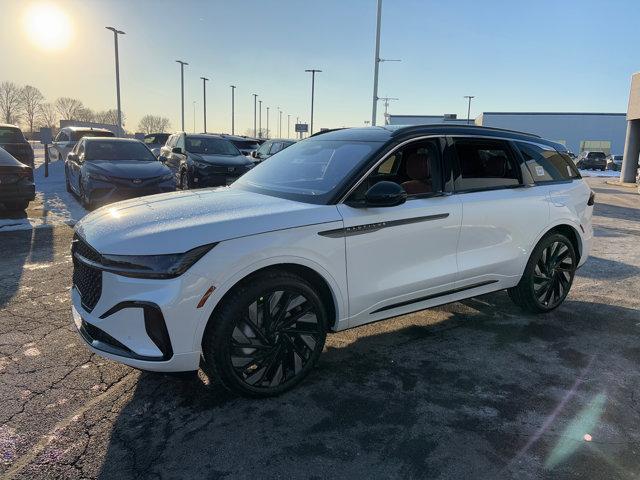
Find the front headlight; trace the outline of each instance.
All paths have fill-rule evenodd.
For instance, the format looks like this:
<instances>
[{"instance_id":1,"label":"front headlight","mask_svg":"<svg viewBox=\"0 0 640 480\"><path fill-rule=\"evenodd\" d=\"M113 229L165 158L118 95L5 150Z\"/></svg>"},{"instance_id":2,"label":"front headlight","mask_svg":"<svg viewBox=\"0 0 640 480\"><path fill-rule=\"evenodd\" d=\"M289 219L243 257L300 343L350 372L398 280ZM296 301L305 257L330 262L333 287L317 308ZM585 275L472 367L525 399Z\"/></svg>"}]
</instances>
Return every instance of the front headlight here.
<instances>
[{"instance_id":1,"label":"front headlight","mask_svg":"<svg viewBox=\"0 0 640 480\"><path fill-rule=\"evenodd\" d=\"M199 168L204 169L210 166L211 165L205 162L195 161L194 159L193 163L196 168Z\"/></svg>"},{"instance_id":2,"label":"front headlight","mask_svg":"<svg viewBox=\"0 0 640 480\"><path fill-rule=\"evenodd\" d=\"M89 176L90 179L107 182L110 182L110 179L106 176L101 174L95 173L90 173Z\"/></svg>"},{"instance_id":3,"label":"front headlight","mask_svg":"<svg viewBox=\"0 0 640 480\"><path fill-rule=\"evenodd\" d=\"M165 279L178 277L185 272L214 247L218 243L214 243L197 247L184 253L175 254L153 255L142 255L138 256L102 254L99 262L93 262L83 258L79 258L80 261L91 264L105 271L123 276L136 278L159 279Z\"/></svg>"}]
</instances>

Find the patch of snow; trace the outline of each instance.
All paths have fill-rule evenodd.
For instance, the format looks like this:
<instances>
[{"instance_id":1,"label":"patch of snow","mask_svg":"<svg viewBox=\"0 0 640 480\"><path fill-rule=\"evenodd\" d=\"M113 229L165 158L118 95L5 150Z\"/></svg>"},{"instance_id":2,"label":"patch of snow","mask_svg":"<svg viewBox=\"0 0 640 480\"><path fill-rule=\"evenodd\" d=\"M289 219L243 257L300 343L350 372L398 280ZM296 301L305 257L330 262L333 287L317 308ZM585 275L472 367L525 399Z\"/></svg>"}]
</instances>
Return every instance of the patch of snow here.
<instances>
[{"instance_id":1,"label":"patch of snow","mask_svg":"<svg viewBox=\"0 0 640 480\"><path fill-rule=\"evenodd\" d=\"M578 169L582 177L620 177L620 172L611 170L607 170L603 171L599 170L592 170Z\"/></svg>"}]
</instances>

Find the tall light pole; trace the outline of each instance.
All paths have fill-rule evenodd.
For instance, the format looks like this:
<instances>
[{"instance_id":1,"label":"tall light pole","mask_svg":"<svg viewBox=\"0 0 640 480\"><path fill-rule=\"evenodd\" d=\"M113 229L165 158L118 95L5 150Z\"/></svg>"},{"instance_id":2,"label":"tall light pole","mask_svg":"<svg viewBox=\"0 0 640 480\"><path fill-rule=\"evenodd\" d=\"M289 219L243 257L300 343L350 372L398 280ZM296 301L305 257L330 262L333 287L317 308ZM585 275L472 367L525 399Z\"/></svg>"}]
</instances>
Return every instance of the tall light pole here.
<instances>
[{"instance_id":1,"label":"tall light pole","mask_svg":"<svg viewBox=\"0 0 640 480\"><path fill-rule=\"evenodd\" d=\"M116 80L117 109L117 127L119 137L123 134L122 127L122 121L121 102L120 91L119 68L119 62L118 39L118 35L126 33L113 27L104 27L114 33L115 58Z\"/></svg>"},{"instance_id":2,"label":"tall light pole","mask_svg":"<svg viewBox=\"0 0 640 480\"><path fill-rule=\"evenodd\" d=\"M268 140L270 135L269 126L269 113L270 107L267 106L266 109L266 137Z\"/></svg>"},{"instance_id":3,"label":"tall light pole","mask_svg":"<svg viewBox=\"0 0 640 480\"><path fill-rule=\"evenodd\" d=\"M193 133L196 133L196 101L193 101Z\"/></svg>"},{"instance_id":4,"label":"tall light pole","mask_svg":"<svg viewBox=\"0 0 640 480\"><path fill-rule=\"evenodd\" d=\"M385 124L387 124L388 113L389 101L395 101L399 100L399 98L391 97L379 97L379 100L383 100L384 102L385 111L384 112Z\"/></svg>"},{"instance_id":5,"label":"tall light pole","mask_svg":"<svg viewBox=\"0 0 640 480\"><path fill-rule=\"evenodd\" d=\"M468 99L468 107L467 120L467 124L470 124L470 112L471 100L476 97L474 96L464 96L465 99Z\"/></svg>"},{"instance_id":6,"label":"tall light pole","mask_svg":"<svg viewBox=\"0 0 640 480\"><path fill-rule=\"evenodd\" d=\"M299 120L299 116L296 116L296 125L300 123ZM301 138L301 132L297 132L298 134L297 136Z\"/></svg>"},{"instance_id":7,"label":"tall light pole","mask_svg":"<svg viewBox=\"0 0 640 480\"><path fill-rule=\"evenodd\" d=\"M184 66L189 64L188 63L180 60L176 60L176 62L180 64L181 72L181 130L185 132L184 115Z\"/></svg>"},{"instance_id":8,"label":"tall light pole","mask_svg":"<svg viewBox=\"0 0 640 480\"><path fill-rule=\"evenodd\" d=\"M278 137L281 138L282 138L282 111L279 106L278 108L279 116L279 124Z\"/></svg>"},{"instance_id":9,"label":"tall light pole","mask_svg":"<svg viewBox=\"0 0 640 480\"><path fill-rule=\"evenodd\" d=\"M232 94L231 103L232 108L231 117L231 125L232 127L231 132L233 136L235 127L234 118L235 101L234 97L236 85L231 85Z\"/></svg>"},{"instance_id":10,"label":"tall light pole","mask_svg":"<svg viewBox=\"0 0 640 480\"><path fill-rule=\"evenodd\" d=\"M262 100L260 100L258 101L259 105L259 111L258 132L259 138L262 138L262 129L261 125L262 117Z\"/></svg>"},{"instance_id":11,"label":"tall light pole","mask_svg":"<svg viewBox=\"0 0 640 480\"><path fill-rule=\"evenodd\" d=\"M203 81L203 122L204 132L206 135L207 131L207 127L206 100L206 82L210 80L209 79L204 77L200 77Z\"/></svg>"},{"instance_id":12,"label":"tall light pole","mask_svg":"<svg viewBox=\"0 0 640 480\"><path fill-rule=\"evenodd\" d=\"M311 101L311 107L310 130L310 135L314 134L313 133L314 103L314 93L315 79L315 75L316 73L320 73L323 71L316 69L306 69L305 72L309 72L312 74L312 78Z\"/></svg>"},{"instance_id":13,"label":"tall light pole","mask_svg":"<svg viewBox=\"0 0 640 480\"><path fill-rule=\"evenodd\" d=\"M288 117L287 126L287 138L290 138L290 123L291 115L289 114L286 116Z\"/></svg>"},{"instance_id":14,"label":"tall light pole","mask_svg":"<svg viewBox=\"0 0 640 480\"><path fill-rule=\"evenodd\" d=\"M257 138L257 99L258 95L254 93L255 94L252 94L254 98L254 138Z\"/></svg>"}]
</instances>

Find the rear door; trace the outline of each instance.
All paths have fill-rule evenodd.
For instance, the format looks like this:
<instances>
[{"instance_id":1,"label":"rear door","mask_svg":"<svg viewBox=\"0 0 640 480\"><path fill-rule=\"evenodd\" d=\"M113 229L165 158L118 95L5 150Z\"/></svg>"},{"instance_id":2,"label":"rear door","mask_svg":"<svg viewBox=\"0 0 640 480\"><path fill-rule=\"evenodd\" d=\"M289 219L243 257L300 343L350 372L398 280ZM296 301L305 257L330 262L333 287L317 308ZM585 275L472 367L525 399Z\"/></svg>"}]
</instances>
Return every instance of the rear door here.
<instances>
[{"instance_id":1,"label":"rear door","mask_svg":"<svg viewBox=\"0 0 640 480\"><path fill-rule=\"evenodd\" d=\"M517 283L531 252L532 243L542 229L547 225L549 217L549 200L546 190L535 185L514 145L506 140L487 138L473 138L458 137L449 139L455 152L454 173L454 193L462 201L462 218L458 251L459 280L458 288L480 285L495 284L495 289L510 287Z\"/></svg>"}]
</instances>

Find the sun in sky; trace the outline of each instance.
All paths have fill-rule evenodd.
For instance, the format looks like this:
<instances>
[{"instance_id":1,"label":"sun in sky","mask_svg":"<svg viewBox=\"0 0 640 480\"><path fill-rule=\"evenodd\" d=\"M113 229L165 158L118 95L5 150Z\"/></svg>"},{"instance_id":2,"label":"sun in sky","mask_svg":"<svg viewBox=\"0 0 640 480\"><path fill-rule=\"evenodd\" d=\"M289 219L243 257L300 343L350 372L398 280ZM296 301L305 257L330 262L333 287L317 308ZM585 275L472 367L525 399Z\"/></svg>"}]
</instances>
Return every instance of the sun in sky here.
<instances>
[{"instance_id":1,"label":"sun in sky","mask_svg":"<svg viewBox=\"0 0 640 480\"><path fill-rule=\"evenodd\" d=\"M72 37L72 25L69 16L61 9L53 3L36 3L27 8L24 15L24 28L29 39L35 46L44 50L62 50L68 46Z\"/></svg>"}]
</instances>

